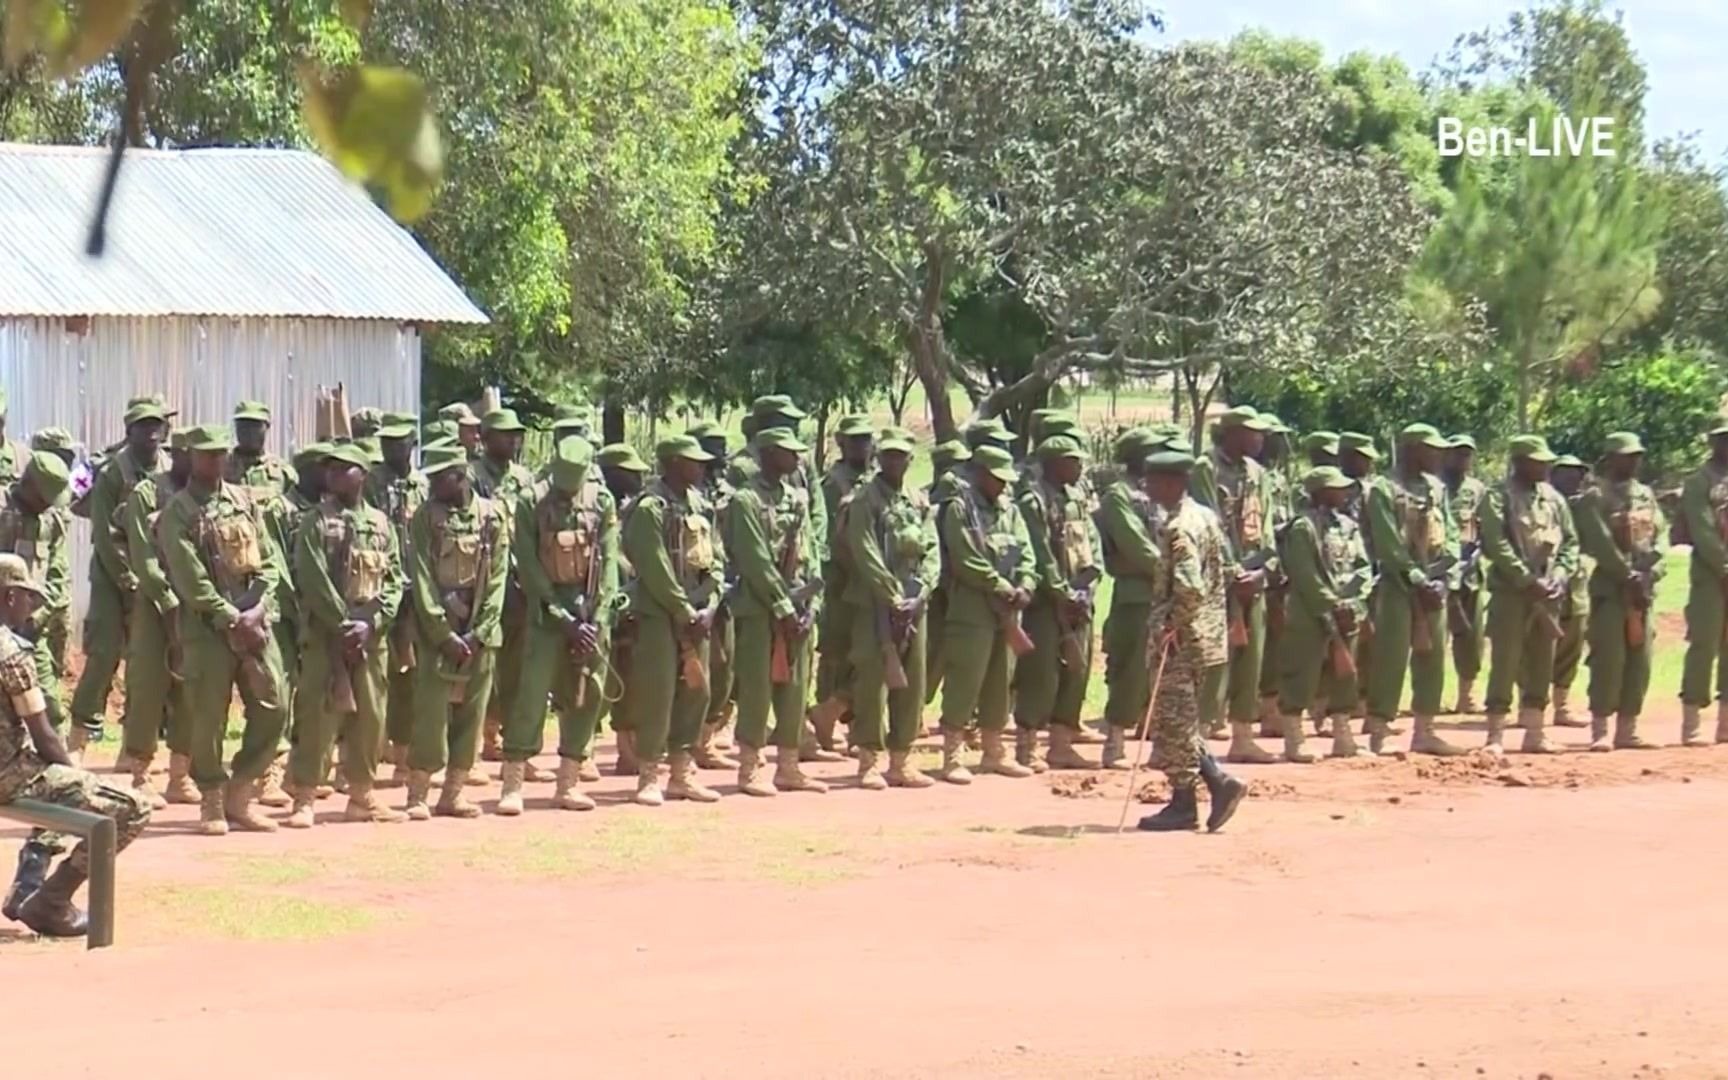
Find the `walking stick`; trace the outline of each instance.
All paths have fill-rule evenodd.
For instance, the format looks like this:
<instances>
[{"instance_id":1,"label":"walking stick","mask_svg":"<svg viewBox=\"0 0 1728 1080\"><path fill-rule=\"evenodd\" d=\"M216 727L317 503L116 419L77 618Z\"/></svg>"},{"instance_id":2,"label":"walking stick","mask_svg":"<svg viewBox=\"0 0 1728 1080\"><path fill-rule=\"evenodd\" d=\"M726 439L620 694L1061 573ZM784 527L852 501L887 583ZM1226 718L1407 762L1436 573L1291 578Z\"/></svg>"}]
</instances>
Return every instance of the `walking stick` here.
<instances>
[{"instance_id":1,"label":"walking stick","mask_svg":"<svg viewBox=\"0 0 1728 1080\"><path fill-rule=\"evenodd\" d=\"M1135 784L1140 761L1144 757L1146 742L1150 734L1153 716L1167 660L1175 639L1171 637L1161 640L1159 648L1159 658L1146 710L1142 720L1131 765L1127 792L1123 802L1116 832L1120 834L1124 827L1129 807L1135 793Z\"/></svg>"}]
</instances>

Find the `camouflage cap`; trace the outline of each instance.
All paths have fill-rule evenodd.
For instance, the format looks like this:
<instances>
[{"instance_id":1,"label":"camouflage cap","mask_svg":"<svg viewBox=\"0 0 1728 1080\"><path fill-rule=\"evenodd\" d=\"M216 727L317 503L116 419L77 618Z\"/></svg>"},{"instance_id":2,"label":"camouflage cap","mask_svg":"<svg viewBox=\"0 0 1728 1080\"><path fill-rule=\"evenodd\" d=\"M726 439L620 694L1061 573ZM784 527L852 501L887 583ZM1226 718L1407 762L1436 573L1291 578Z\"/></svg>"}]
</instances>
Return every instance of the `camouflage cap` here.
<instances>
[{"instance_id":1,"label":"camouflage cap","mask_svg":"<svg viewBox=\"0 0 1728 1080\"><path fill-rule=\"evenodd\" d=\"M460 426L477 426L481 423L479 418L467 403L458 401L448 404L439 409L438 414L439 419L450 421Z\"/></svg>"},{"instance_id":2,"label":"camouflage cap","mask_svg":"<svg viewBox=\"0 0 1728 1080\"><path fill-rule=\"evenodd\" d=\"M1353 452L1371 461L1379 461L1381 456L1375 448L1372 436L1357 432L1343 432L1338 439L1340 453Z\"/></svg>"},{"instance_id":3,"label":"camouflage cap","mask_svg":"<svg viewBox=\"0 0 1728 1080\"><path fill-rule=\"evenodd\" d=\"M58 427L47 427L39 430L32 435L30 443L31 450L54 451L72 451L76 449L76 442L69 430Z\"/></svg>"},{"instance_id":4,"label":"camouflage cap","mask_svg":"<svg viewBox=\"0 0 1728 1080\"><path fill-rule=\"evenodd\" d=\"M1538 435L1520 435L1511 439L1508 444L1508 452L1511 459L1523 458L1537 462L1550 463L1556 460L1556 455L1551 451L1545 438Z\"/></svg>"},{"instance_id":5,"label":"camouflage cap","mask_svg":"<svg viewBox=\"0 0 1728 1080\"><path fill-rule=\"evenodd\" d=\"M753 446L758 449L777 448L801 454L808 451L809 447L798 439L794 431L787 428L769 428L758 432L753 440Z\"/></svg>"},{"instance_id":6,"label":"camouflage cap","mask_svg":"<svg viewBox=\"0 0 1728 1080\"><path fill-rule=\"evenodd\" d=\"M878 452L893 451L911 453L915 450L915 439L912 433L905 428L892 426L882 429L875 439Z\"/></svg>"},{"instance_id":7,"label":"camouflage cap","mask_svg":"<svg viewBox=\"0 0 1728 1080\"><path fill-rule=\"evenodd\" d=\"M602 447L596 455L596 460L600 466L643 473L650 471L650 467L629 443L613 443Z\"/></svg>"},{"instance_id":8,"label":"camouflage cap","mask_svg":"<svg viewBox=\"0 0 1728 1080\"><path fill-rule=\"evenodd\" d=\"M24 478L31 483L42 498L50 504L54 503L69 485L71 480L69 467L65 459L58 454L47 450L39 450L32 453L24 473Z\"/></svg>"},{"instance_id":9,"label":"camouflage cap","mask_svg":"<svg viewBox=\"0 0 1728 1080\"><path fill-rule=\"evenodd\" d=\"M680 458L702 463L714 460L714 456L703 450L695 438L686 434L669 437L660 441L656 447L656 456L661 462Z\"/></svg>"},{"instance_id":10,"label":"camouflage cap","mask_svg":"<svg viewBox=\"0 0 1728 1080\"><path fill-rule=\"evenodd\" d=\"M1418 443L1436 449L1445 449L1449 447L1449 441L1432 425L1418 422L1407 425L1399 434L1399 444Z\"/></svg>"},{"instance_id":11,"label":"camouflage cap","mask_svg":"<svg viewBox=\"0 0 1728 1080\"><path fill-rule=\"evenodd\" d=\"M1300 441L1299 445L1303 452L1310 454L1317 452L1325 453L1334 456L1338 455L1340 448L1340 436L1334 432L1322 430L1308 433Z\"/></svg>"},{"instance_id":12,"label":"camouflage cap","mask_svg":"<svg viewBox=\"0 0 1728 1080\"><path fill-rule=\"evenodd\" d=\"M354 411L350 418L350 429L354 438L358 439L376 434L382 426L383 420L383 411L376 407L368 406Z\"/></svg>"},{"instance_id":13,"label":"camouflage cap","mask_svg":"<svg viewBox=\"0 0 1728 1080\"><path fill-rule=\"evenodd\" d=\"M1253 406L1242 405L1229 408L1215 419L1220 430L1241 427L1255 431L1266 432L1271 430L1271 425Z\"/></svg>"},{"instance_id":14,"label":"camouflage cap","mask_svg":"<svg viewBox=\"0 0 1728 1080\"><path fill-rule=\"evenodd\" d=\"M550 477L554 486L565 492L574 492L583 485L594 459L594 448L587 440L575 435L570 435L559 440L551 460Z\"/></svg>"},{"instance_id":15,"label":"camouflage cap","mask_svg":"<svg viewBox=\"0 0 1728 1080\"><path fill-rule=\"evenodd\" d=\"M166 421L178 414L174 411L167 408L165 400L158 395L129 398L123 417L123 425L129 427L135 423L150 420Z\"/></svg>"},{"instance_id":16,"label":"camouflage cap","mask_svg":"<svg viewBox=\"0 0 1728 1080\"><path fill-rule=\"evenodd\" d=\"M483 432L521 432L526 430L514 409L508 408L500 408L488 412L483 419L481 424Z\"/></svg>"},{"instance_id":17,"label":"camouflage cap","mask_svg":"<svg viewBox=\"0 0 1728 1080\"><path fill-rule=\"evenodd\" d=\"M1324 488L1348 488L1357 482L1346 475L1336 466L1316 466L1303 475L1302 484L1305 490L1311 492Z\"/></svg>"},{"instance_id":18,"label":"camouflage cap","mask_svg":"<svg viewBox=\"0 0 1728 1080\"><path fill-rule=\"evenodd\" d=\"M356 442L347 442L329 446L323 456L325 462L356 466L362 469L369 469L371 465L370 457L363 446Z\"/></svg>"},{"instance_id":19,"label":"camouflage cap","mask_svg":"<svg viewBox=\"0 0 1728 1080\"><path fill-rule=\"evenodd\" d=\"M1645 448L1638 433L1626 431L1618 431L1610 434L1605 438L1602 451L1602 457L1617 455L1636 455L1645 453Z\"/></svg>"},{"instance_id":20,"label":"camouflage cap","mask_svg":"<svg viewBox=\"0 0 1728 1080\"><path fill-rule=\"evenodd\" d=\"M959 440L949 440L935 446L932 450L931 455L933 466L938 469L944 469L971 459L972 450Z\"/></svg>"},{"instance_id":21,"label":"camouflage cap","mask_svg":"<svg viewBox=\"0 0 1728 1080\"><path fill-rule=\"evenodd\" d=\"M250 400L242 400L236 404L232 417L233 421L255 421L267 423L271 421L271 412L269 406L262 401Z\"/></svg>"},{"instance_id":22,"label":"camouflage cap","mask_svg":"<svg viewBox=\"0 0 1728 1080\"><path fill-rule=\"evenodd\" d=\"M1084 461L1088 455L1079 441L1071 436L1058 434L1049 436L1037 445L1036 452L1039 458L1069 457Z\"/></svg>"},{"instance_id":23,"label":"camouflage cap","mask_svg":"<svg viewBox=\"0 0 1728 1080\"><path fill-rule=\"evenodd\" d=\"M983 445L974 449L971 460L974 469L987 473L1005 482L1011 483L1018 479L1019 475L1015 467L1012 455L1003 448L991 445Z\"/></svg>"},{"instance_id":24,"label":"camouflage cap","mask_svg":"<svg viewBox=\"0 0 1728 1080\"><path fill-rule=\"evenodd\" d=\"M758 418L779 417L792 420L800 420L806 417L807 413L795 405L789 395L774 394L757 397L751 404L751 416Z\"/></svg>"},{"instance_id":25,"label":"camouflage cap","mask_svg":"<svg viewBox=\"0 0 1728 1080\"><path fill-rule=\"evenodd\" d=\"M217 424L206 424L192 427L188 433L188 450L202 452L220 452L231 451L234 446L233 434L227 425Z\"/></svg>"},{"instance_id":26,"label":"camouflage cap","mask_svg":"<svg viewBox=\"0 0 1728 1080\"><path fill-rule=\"evenodd\" d=\"M380 439L402 439L414 437L418 426L418 418L414 413L398 411L387 411L381 415L381 425L376 433Z\"/></svg>"},{"instance_id":27,"label":"camouflage cap","mask_svg":"<svg viewBox=\"0 0 1728 1080\"><path fill-rule=\"evenodd\" d=\"M1453 449L1468 449L1472 451L1478 450L1478 445L1473 436L1467 433L1459 433L1451 436L1448 440L1448 448Z\"/></svg>"},{"instance_id":28,"label":"camouflage cap","mask_svg":"<svg viewBox=\"0 0 1728 1080\"><path fill-rule=\"evenodd\" d=\"M1552 467L1556 469L1565 468L1573 468L1584 469L1588 468L1586 463L1575 455L1567 453L1557 456Z\"/></svg>"},{"instance_id":29,"label":"camouflage cap","mask_svg":"<svg viewBox=\"0 0 1728 1080\"><path fill-rule=\"evenodd\" d=\"M17 554L10 552L0 553L0 590L11 588L21 588L43 597L47 596L45 586L31 575L28 564Z\"/></svg>"},{"instance_id":30,"label":"camouflage cap","mask_svg":"<svg viewBox=\"0 0 1728 1080\"><path fill-rule=\"evenodd\" d=\"M451 443L447 444L442 443L435 445L427 445L422 452L421 471L429 477L453 468L466 468L468 463L467 451L459 444Z\"/></svg>"},{"instance_id":31,"label":"camouflage cap","mask_svg":"<svg viewBox=\"0 0 1728 1080\"><path fill-rule=\"evenodd\" d=\"M975 451L984 445L991 444L1004 448L1012 446L1015 437L999 419L992 417L970 423L963 429L962 435L967 446Z\"/></svg>"}]
</instances>

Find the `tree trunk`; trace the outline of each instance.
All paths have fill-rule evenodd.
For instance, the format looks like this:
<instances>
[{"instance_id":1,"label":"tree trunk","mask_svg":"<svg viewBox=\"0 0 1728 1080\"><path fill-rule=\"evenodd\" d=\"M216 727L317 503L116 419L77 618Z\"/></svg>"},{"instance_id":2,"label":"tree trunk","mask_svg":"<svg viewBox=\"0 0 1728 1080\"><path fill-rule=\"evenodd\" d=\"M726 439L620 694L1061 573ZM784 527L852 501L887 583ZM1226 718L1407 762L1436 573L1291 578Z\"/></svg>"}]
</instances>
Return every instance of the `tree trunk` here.
<instances>
[{"instance_id":1,"label":"tree trunk","mask_svg":"<svg viewBox=\"0 0 1728 1080\"><path fill-rule=\"evenodd\" d=\"M1533 340L1522 345L1518 359L1517 382L1517 413L1520 432L1528 429L1531 390L1530 383L1533 362Z\"/></svg>"},{"instance_id":2,"label":"tree trunk","mask_svg":"<svg viewBox=\"0 0 1728 1080\"><path fill-rule=\"evenodd\" d=\"M917 376L924 388L935 438L938 443L956 438L958 431L949 397L949 380L944 330L940 318L945 278L945 254L934 240L925 243L925 274L916 321L908 330L908 346Z\"/></svg>"},{"instance_id":3,"label":"tree trunk","mask_svg":"<svg viewBox=\"0 0 1728 1080\"><path fill-rule=\"evenodd\" d=\"M623 406L612 399L607 399L603 405L602 414L602 439L607 444L623 442L625 438L625 414Z\"/></svg>"}]
</instances>

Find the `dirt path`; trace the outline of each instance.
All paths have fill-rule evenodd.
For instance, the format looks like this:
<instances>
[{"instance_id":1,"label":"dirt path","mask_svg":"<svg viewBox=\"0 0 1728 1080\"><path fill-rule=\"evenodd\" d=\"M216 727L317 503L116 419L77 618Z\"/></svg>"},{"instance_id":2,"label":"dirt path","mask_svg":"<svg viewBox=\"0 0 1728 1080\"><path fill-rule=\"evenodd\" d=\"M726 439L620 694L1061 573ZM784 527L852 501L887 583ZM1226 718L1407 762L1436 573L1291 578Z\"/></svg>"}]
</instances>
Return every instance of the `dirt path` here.
<instances>
[{"instance_id":1,"label":"dirt path","mask_svg":"<svg viewBox=\"0 0 1728 1080\"><path fill-rule=\"evenodd\" d=\"M1111 836L1125 782L1120 776L1058 798L1049 781L982 780L971 789L726 800L717 807L629 808L392 828L341 827L212 842L187 835L178 809L123 862L122 947L93 955L0 935L0 966L47 1009L28 1015L34 1038L8 1044L9 1075L108 1076L188 1052L202 1064L243 1058L248 1079L389 1074L433 1078L549 1071L670 1072L699 1077L1699 1077L1728 1075L1728 982L1718 946L1728 868L1717 825L1728 813L1728 747L1704 751L1572 756L1531 764L1379 762L1253 769L1258 792L1223 836ZM601 793L622 798L625 783L608 779Z\"/></svg>"}]
</instances>

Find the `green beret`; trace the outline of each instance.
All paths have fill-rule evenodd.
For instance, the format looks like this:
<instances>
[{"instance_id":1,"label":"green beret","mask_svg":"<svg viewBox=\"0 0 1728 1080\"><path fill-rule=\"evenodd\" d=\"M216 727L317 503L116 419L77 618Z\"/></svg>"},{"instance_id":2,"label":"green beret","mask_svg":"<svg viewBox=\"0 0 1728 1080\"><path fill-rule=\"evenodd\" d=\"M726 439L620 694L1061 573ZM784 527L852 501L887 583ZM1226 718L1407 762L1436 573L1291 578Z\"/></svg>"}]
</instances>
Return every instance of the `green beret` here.
<instances>
[{"instance_id":1,"label":"green beret","mask_svg":"<svg viewBox=\"0 0 1728 1080\"><path fill-rule=\"evenodd\" d=\"M902 427L891 427L883 428L877 436L876 446L879 453L883 451L897 451L907 453L913 453L915 446L915 438L910 431Z\"/></svg>"},{"instance_id":2,"label":"green beret","mask_svg":"<svg viewBox=\"0 0 1728 1080\"><path fill-rule=\"evenodd\" d=\"M993 445L983 445L974 449L972 457L973 466L1001 480L1011 483L1018 479L1019 475L1015 467L1012 455L1006 450Z\"/></svg>"},{"instance_id":3,"label":"green beret","mask_svg":"<svg viewBox=\"0 0 1728 1080\"><path fill-rule=\"evenodd\" d=\"M1644 454L1645 448L1638 434L1627 431L1620 431L1609 434L1604 441L1602 456Z\"/></svg>"},{"instance_id":4,"label":"green beret","mask_svg":"<svg viewBox=\"0 0 1728 1080\"><path fill-rule=\"evenodd\" d=\"M1315 467L1303 475L1302 482L1305 491L1313 492L1322 488L1347 488L1355 484L1354 480L1347 476L1337 467L1328 465Z\"/></svg>"},{"instance_id":5,"label":"green beret","mask_svg":"<svg viewBox=\"0 0 1728 1080\"><path fill-rule=\"evenodd\" d=\"M1038 458L1069 457L1084 460L1088 455L1078 440L1070 436L1057 434L1049 436L1037 445L1036 451Z\"/></svg>"},{"instance_id":6,"label":"green beret","mask_svg":"<svg viewBox=\"0 0 1728 1080\"><path fill-rule=\"evenodd\" d=\"M357 442L347 442L330 446L323 456L325 461L356 466L367 470L372 464L371 459L364 446Z\"/></svg>"},{"instance_id":7,"label":"green beret","mask_svg":"<svg viewBox=\"0 0 1728 1080\"><path fill-rule=\"evenodd\" d=\"M215 452L232 450L234 445L233 436L228 426L219 424L207 424L192 427L188 433L188 448L193 451Z\"/></svg>"},{"instance_id":8,"label":"green beret","mask_svg":"<svg viewBox=\"0 0 1728 1080\"><path fill-rule=\"evenodd\" d=\"M1449 441L1432 425L1424 423L1413 423L1406 426L1399 434L1399 444L1418 443L1436 449L1445 449L1449 447Z\"/></svg>"},{"instance_id":9,"label":"green beret","mask_svg":"<svg viewBox=\"0 0 1728 1080\"><path fill-rule=\"evenodd\" d=\"M801 454L808 451L809 447L798 439L794 431L787 428L768 428L757 433L753 440L753 446L758 449L775 448L786 450Z\"/></svg>"},{"instance_id":10,"label":"green beret","mask_svg":"<svg viewBox=\"0 0 1728 1080\"><path fill-rule=\"evenodd\" d=\"M1508 444L1508 455L1513 458L1525 458L1533 461L1551 463L1556 460L1556 456L1550 449L1546 439L1538 435L1520 435L1511 439Z\"/></svg>"},{"instance_id":11,"label":"green beret","mask_svg":"<svg viewBox=\"0 0 1728 1080\"><path fill-rule=\"evenodd\" d=\"M232 419L236 421L257 421L267 423L271 421L271 412L269 406L262 401L250 400L244 400L237 403L235 407Z\"/></svg>"},{"instance_id":12,"label":"green beret","mask_svg":"<svg viewBox=\"0 0 1728 1080\"><path fill-rule=\"evenodd\" d=\"M640 456L632 445L625 443L614 443L601 447L595 458L601 466L642 473L650 472L650 466Z\"/></svg>"},{"instance_id":13,"label":"green beret","mask_svg":"<svg viewBox=\"0 0 1728 1080\"><path fill-rule=\"evenodd\" d=\"M468 463L466 450L458 444L450 443L424 446L422 453L421 471L429 477L453 468L466 468Z\"/></svg>"},{"instance_id":14,"label":"green beret","mask_svg":"<svg viewBox=\"0 0 1728 1080\"><path fill-rule=\"evenodd\" d=\"M25 479L30 480L39 495L49 504L55 503L70 484L70 472L66 461L59 455L50 451L40 450L32 453L24 474Z\"/></svg>"},{"instance_id":15,"label":"green beret","mask_svg":"<svg viewBox=\"0 0 1728 1080\"><path fill-rule=\"evenodd\" d=\"M761 396L754 400L751 407L751 415L757 418L779 417L792 420L799 420L805 418L807 414L795 405L789 396L776 394Z\"/></svg>"},{"instance_id":16,"label":"green beret","mask_svg":"<svg viewBox=\"0 0 1728 1080\"><path fill-rule=\"evenodd\" d=\"M526 430L514 409L508 408L500 408L488 412L482 420L481 424L483 432L521 432Z\"/></svg>"},{"instance_id":17,"label":"green beret","mask_svg":"<svg viewBox=\"0 0 1728 1080\"><path fill-rule=\"evenodd\" d=\"M714 460L714 456L703 450L695 438L686 434L672 436L662 440L657 444L656 455L659 460L664 461L679 458L703 463Z\"/></svg>"}]
</instances>

